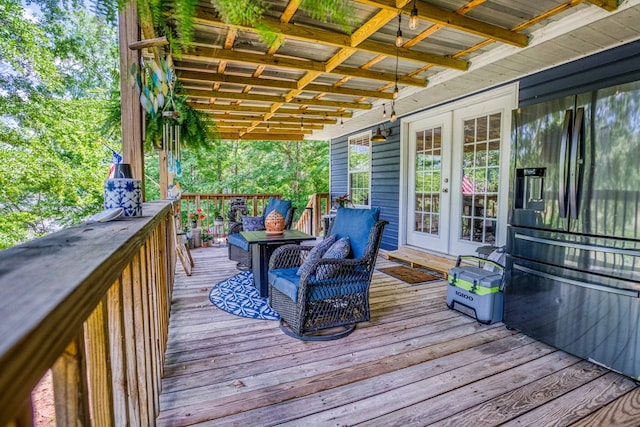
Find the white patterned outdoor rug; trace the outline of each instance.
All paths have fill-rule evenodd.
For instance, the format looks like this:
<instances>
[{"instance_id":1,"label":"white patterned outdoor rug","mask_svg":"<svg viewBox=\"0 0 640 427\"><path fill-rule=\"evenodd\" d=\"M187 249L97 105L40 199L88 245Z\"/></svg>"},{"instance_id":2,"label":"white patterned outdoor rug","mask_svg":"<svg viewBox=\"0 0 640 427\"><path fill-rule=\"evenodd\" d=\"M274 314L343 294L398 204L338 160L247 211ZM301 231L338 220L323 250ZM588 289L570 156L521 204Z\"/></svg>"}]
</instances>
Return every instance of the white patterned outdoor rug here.
<instances>
[{"instance_id":1,"label":"white patterned outdoor rug","mask_svg":"<svg viewBox=\"0 0 640 427\"><path fill-rule=\"evenodd\" d=\"M254 285L253 275L251 271L244 271L215 285L211 290L209 296L210 301L216 306L221 309L232 314L243 317L265 320L279 320L281 316L268 305L268 298L260 296Z\"/></svg>"}]
</instances>

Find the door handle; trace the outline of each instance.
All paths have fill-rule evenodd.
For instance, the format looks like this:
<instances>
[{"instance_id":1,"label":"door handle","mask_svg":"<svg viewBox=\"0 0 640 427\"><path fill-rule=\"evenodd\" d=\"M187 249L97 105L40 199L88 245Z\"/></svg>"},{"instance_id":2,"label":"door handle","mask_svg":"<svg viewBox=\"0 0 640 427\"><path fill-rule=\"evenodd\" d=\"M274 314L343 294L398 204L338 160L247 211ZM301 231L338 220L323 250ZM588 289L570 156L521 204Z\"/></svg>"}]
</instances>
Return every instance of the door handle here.
<instances>
[{"instance_id":1,"label":"door handle","mask_svg":"<svg viewBox=\"0 0 640 427\"><path fill-rule=\"evenodd\" d=\"M568 163L569 157L568 152L571 129L572 115L572 110L566 110L562 134L560 152L559 191L558 197L559 215L562 219L567 217L567 190L568 168Z\"/></svg>"},{"instance_id":2,"label":"door handle","mask_svg":"<svg viewBox=\"0 0 640 427\"><path fill-rule=\"evenodd\" d=\"M575 119L571 142L571 150L569 176L569 213L572 219L577 219L578 215L577 192L578 183L582 161L582 152L580 145L583 135L584 108L581 107L576 110L576 117Z\"/></svg>"}]
</instances>

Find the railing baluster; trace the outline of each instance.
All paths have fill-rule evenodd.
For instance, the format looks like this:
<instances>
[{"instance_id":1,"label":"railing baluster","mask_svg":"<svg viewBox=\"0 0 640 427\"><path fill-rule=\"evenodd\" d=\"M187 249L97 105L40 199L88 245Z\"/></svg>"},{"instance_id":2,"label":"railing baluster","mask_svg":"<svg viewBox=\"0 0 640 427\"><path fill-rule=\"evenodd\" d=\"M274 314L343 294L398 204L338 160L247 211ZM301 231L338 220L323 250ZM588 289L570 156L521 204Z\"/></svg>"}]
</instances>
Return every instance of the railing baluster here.
<instances>
[{"instance_id":1,"label":"railing baluster","mask_svg":"<svg viewBox=\"0 0 640 427\"><path fill-rule=\"evenodd\" d=\"M123 315L123 293L121 281L117 280L111 287L107 294L107 311L108 325L110 340L110 354L112 373L113 406L114 420L114 425L126 425L129 420L129 406L127 396L127 384L125 348L124 320Z\"/></svg>"},{"instance_id":2,"label":"railing baluster","mask_svg":"<svg viewBox=\"0 0 640 427\"><path fill-rule=\"evenodd\" d=\"M94 426L107 426L114 425L113 410L113 391L112 387L109 334L107 314L107 296L96 308L85 323L85 345L87 356L88 381L91 397L91 412Z\"/></svg>"},{"instance_id":3,"label":"railing baluster","mask_svg":"<svg viewBox=\"0 0 640 427\"><path fill-rule=\"evenodd\" d=\"M82 425L90 425L86 364L84 358L84 335L81 328L81 331L52 366L52 380L53 384L56 419L56 424L61 426Z\"/></svg>"}]
</instances>

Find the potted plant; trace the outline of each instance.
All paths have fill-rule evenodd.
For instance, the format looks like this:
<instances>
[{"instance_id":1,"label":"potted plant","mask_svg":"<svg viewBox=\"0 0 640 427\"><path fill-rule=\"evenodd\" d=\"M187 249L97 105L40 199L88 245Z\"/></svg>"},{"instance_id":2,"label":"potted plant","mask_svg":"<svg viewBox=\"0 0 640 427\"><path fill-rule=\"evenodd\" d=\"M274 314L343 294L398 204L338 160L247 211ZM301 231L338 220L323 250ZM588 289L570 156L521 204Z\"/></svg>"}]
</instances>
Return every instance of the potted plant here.
<instances>
[{"instance_id":1,"label":"potted plant","mask_svg":"<svg viewBox=\"0 0 640 427\"><path fill-rule=\"evenodd\" d=\"M202 221L205 217L205 215L202 209L203 208L198 207L195 212L189 213L188 217L190 222L191 226L192 229L197 227L198 225L198 221Z\"/></svg>"},{"instance_id":2,"label":"potted plant","mask_svg":"<svg viewBox=\"0 0 640 427\"><path fill-rule=\"evenodd\" d=\"M333 203L335 210L339 207L346 207L350 205L351 203L351 199L348 193L345 193L345 194L341 196L336 196L334 199L334 203Z\"/></svg>"},{"instance_id":3,"label":"potted plant","mask_svg":"<svg viewBox=\"0 0 640 427\"><path fill-rule=\"evenodd\" d=\"M221 215L220 210L216 209L213 211L214 219L214 224L215 226L219 226L224 224L224 217Z\"/></svg>"},{"instance_id":4,"label":"potted plant","mask_svg":"<svg viewBox=\"0 0 640 427\"><path fill-rule=\"evenodd\" d=\"M213 237L209 230L205 230L202 234L202 239L203 247L209 247L210 245L210 243Z\"/></svg>"}]
</instances>

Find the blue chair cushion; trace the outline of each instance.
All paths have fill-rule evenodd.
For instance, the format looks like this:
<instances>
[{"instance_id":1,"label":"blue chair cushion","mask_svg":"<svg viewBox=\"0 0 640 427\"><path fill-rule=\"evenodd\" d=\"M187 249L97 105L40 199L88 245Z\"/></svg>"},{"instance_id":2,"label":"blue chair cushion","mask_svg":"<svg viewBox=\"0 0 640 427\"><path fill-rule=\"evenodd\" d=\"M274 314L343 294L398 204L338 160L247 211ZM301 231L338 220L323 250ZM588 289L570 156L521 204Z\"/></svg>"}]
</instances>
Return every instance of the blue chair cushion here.
<instances>
[{"instance_id":1,"label":"blue chair cushion","mask_svg":"<svg viewBox=\"0 0 640 427\"><path fill-rule=\"evenodd\" d=\"M268 275L268 280L269 284L290 298L293 302L297 302L297 296L299 285L300 277L296 275L297 271L297 268L286 268L269 270Z\"/></svg>"},{"instance_id":2,"label":"blue chair cushion","mask_svg":"<svg viewBox=\"0 0 640 427\"><path fill-rule=\"evenodd\" d=\"M378 220L380 212L379 208L369 209L349 208L339 207L331 229L331 235L337 235L338 239L349 235L353 258L358 259L364 254L369 237L371 229Z\"/></svg>"},{"instance_id":3,"label":"blue chair cushion","mask_svg":"<svg viewBox=\"0 0 640 427\"><path fill-rule=\"evenodd\" d=\"M270 197L267 204L263 217L265 218L271 211L275 209L286 219L288 212L292 205L291 200L283 200L271 197Z\"/></svg>"},{"instance_id":4,"label":"blue chair cushion","mask_svg":"<svg viewBox=\"0 0 640 427\"><path fill-rule=\"evenodd\" d=\"M334 243L325 253L322 258L344 259L347 258L351 250L350 240L348 236L345 236ZM325 280L334 276L340 267L333 265L320 265L315 273L318 280Z\"/></svg>"},{"instance_id":5,"label":"blue chair cushion","mask_svg":"<svg viewBox=\"0 0 640 427\"><path fill-rule=\"evenodd\" d=\"M227 239L228 243L228 244L233 245L242 249L246 251L249 251L249 243L243 238L241 234L237 233L233 233L235 234L230 234Z\"/></svg>"},{"instance_id":6,"label":"blue chair cushion","mask_svg":"<svg viewBox=\"0 0 640 427\"><path fill-rule=\"evenodd\" d=\"M313 262L321 258L330 247L334 244L336 240L336 236L332 235L327 237L313 248L309 252L306 259L299 268L297 272L297 276L301 276L305 273L311 270Z\"/></svg>"},{"instance_id":7,"label":"blue chair cushion","mask_svg":"<svg viewBox=\"0 0 640 427\"><path fill-rule=\"evenodd\" d=\"M295 303L297 303L298 292L300 280L300 277L296 275L296 268L290 268L286 269L276 269L268 271L269 284L287 296ZM358 293L362 293L366 291L368 284L367 282L360 282L354 283L352 282L347 284L338 284L326 286L311 286L308 298L311 301L317 301L337 297L343 295L348 295Z\"/></svg>"},{"instance_id":8,"label":"blue chair cushion","mask_svg":"<svg viewBox=\"0 0 640 427\"><path fill-rule=\"evenodd\" d=\"M260 216L244 216L243 214L242 219L243 231L252 231L265 230L265 226L264 217Z\"/></svg>"}]
</instances>

